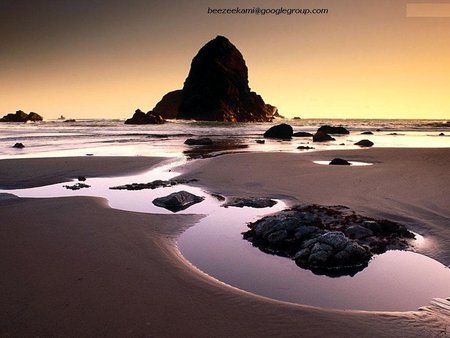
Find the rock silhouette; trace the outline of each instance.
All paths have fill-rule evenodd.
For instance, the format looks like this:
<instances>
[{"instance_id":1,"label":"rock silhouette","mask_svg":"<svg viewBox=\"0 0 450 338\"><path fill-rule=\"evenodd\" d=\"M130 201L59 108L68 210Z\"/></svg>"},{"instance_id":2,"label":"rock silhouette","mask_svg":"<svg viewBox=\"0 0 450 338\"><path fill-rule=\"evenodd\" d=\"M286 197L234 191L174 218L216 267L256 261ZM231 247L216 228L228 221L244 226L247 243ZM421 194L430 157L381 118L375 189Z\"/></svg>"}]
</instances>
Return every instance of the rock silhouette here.
<instances>
[{"instance_id":1,"label":"rock silhouette","mask_svg":"<svg viewBox=\"0 0 450 338\"><path fill-rule=\"evenodd\" d=\"M241 53L228 39L222 36L218 36L202 47L192 61L190 71L184 83L183 89L170 92L164 96L160 102L155 106L154 111L164 118L193 119L204 121L249 122L264 122L271 121L275 116L279 116L276 107L265 103L261 96L252 91L248 84L248 69Z\"/></svg>"},{"instance_id":2,"label":"rock silhouette","mask_svg":"<svg viewBox=\"0 0 450 338\"><path fill-rule=\"evenodd\" d=\"M155 113L152 111L145 113L139 109L137 109L134 114L132 118L126 120L124 124L163 124L165 121L160 115Z\"/></svg>"},{"instance_id":3,"label":"rock silhouette","mask_svg":"<svg viewBox=\"0 0 450 338\"><path fill-rule=\"evenodd\" d=\"M10 113L6 115L0 119L0 122L25 122L30 121L34 122L43 120L42 116L34 112L29 112L31 113L27 114L21 110L19 110L15 112L17 113Z\"/></svg>"}]
</instances>

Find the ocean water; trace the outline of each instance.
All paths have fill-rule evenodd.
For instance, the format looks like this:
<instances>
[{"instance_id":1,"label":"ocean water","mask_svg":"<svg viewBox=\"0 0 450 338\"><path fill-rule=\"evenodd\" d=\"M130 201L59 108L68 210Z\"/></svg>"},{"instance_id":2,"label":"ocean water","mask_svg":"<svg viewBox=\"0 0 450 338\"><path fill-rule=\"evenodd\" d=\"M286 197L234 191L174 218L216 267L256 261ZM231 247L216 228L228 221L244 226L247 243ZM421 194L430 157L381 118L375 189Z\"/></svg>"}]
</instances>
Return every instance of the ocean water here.
<instances>
[{"instance_id":1,"label":"ocean water","mask_svg":"<svg viewBox=\"0 0 450 338\"><path fill-rule=\"evenodd\" d=\"M277 151L296 152L299 145L312 146L317 150L332 149L359 148L353 144L362 139L368 139L374 142L374 147L450 147L450 122L443 120L354 120L294 119L278 120L272 123L233 123L180 121L176 120L160 125L125 125L123 120L92 120L82 119L74 122L57 120L52 120L34 123L0 123L0 158L27 157L80 156L88 154L100 156L163 156L176 157L185 154L189 155L190 147L183 144L188 137L209 137L217 141L219 148L208 150L214 154L232 151ZM290 141L266 140L265 144L257 144L256 140L262 138L263 133L271 126L280 123L290 123L295 131L305 131L313 133L322 125L344 126L351 131L350 135L336 136L336 141L316 144L309 138L294 138ZM16 142L24 143L25 148L21 149L12 148ZM359 135L365 131L372 131L375 135ZM439 136L442 132L446 136Z\"/></svg>"}]
</instances>

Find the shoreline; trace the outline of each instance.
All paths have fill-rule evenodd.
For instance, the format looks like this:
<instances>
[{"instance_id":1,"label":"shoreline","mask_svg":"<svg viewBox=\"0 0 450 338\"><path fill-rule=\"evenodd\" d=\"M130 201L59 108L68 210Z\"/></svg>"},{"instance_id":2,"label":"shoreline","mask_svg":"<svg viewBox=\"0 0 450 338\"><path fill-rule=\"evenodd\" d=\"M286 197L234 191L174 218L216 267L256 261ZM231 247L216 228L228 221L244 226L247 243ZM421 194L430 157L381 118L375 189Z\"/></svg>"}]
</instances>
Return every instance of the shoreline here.
<instances>
[{"instance_id":1,"label":"shoreline","mask_svg":"<svg viewBox=\"0 0 450 338\"><path fill-rule=\"evenodd\" d=\"M323 336L331 333L335 336L397 336L438 335L448 329L448 315L433 306L427 306L421 311L399 312L377 312L332 310L281 302L239 290L204 274L183 257L176 246L176 238L201 217L193 215L160 215L129 212L109 208L103 199L83 197L0 200L0 213L5 221L0 234L0 251L5 259L0 264L4 273L0 280L6 295L2 303L0 336L72 335L93 336L153 335L164 336L184 335L206 336L265 336L274 335L295 336L300 333L310 336ZM261 156L280 165L280 156L284 158L325 156L322 152L306 154L263 154L253 153L226 155L196 162L184 175L200 178L198 184L212 191L260 194L284 194L295 189L286 189L284 181L273 175L263 180L263 173L247 177L256 184L248 185L246 176L232 177L234 171L247 168L248 163L258 164ZM163 159L146 158L124 163L121 158L114 158L108 168L100 163L84 162L83 166L93 174L105 176L149 169ZM41 183L54 171L50 178L66 178L81 175L64 167L64 157L44 163L51 166L35 172L32 167L36 162L8 163L10 169L25 164L21 170L30 172L18 184L30 184L36 172ZM215 176L218 169L226 162L234 164L219 177ZM15 173L9 170L1 176L3 182ZM272 172L273 166L259 167L257 171ZM292 195L298 200L307 196L298 192ZM282 185L277 189L269 184L268 180ZM356 156L371 155L373 149ZM2 173L6 162L0 161ZM341 171L349 168L332 168Z\"/></svg>"}]
</instances>

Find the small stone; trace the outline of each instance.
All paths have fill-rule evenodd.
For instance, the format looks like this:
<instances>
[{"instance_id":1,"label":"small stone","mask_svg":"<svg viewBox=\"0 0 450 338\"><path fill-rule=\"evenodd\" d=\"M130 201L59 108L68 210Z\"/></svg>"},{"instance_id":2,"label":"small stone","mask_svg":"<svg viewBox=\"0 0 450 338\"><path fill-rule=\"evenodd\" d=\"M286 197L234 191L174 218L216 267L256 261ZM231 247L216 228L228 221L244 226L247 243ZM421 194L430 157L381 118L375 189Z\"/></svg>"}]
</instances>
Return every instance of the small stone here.
<instances>
[{"instance_id":1,"label":"small stone","mask_svg":"<svg viewBox=\"0 0 450 338\"><path fill-rule=\"evenodd\" d=\"M330 161L329 165L351 165L351 163L344 159L340 158L335 158L331 161Z\"/></svg>"},{"instance_id":2,"label":"small stone","mask_svg":"<svg viewBox=\"0 0 450 338\"><path fill-rule=\"evenodd\" d=\"M375 144L369 140L365 139L362 140L358 141L358 142L354 144L357 145L361 147L371 147Z\"/></svg>"},{"instance_id":3,"label":"small stone","mask_svg":"<svg viewBox=\"0 0 450 338\"><path fill-rule=\"evenodd\" d=\"M213 141L209 138L199 138L195 139L189 138L184 143L184 144L189 145L212 145L213 143Z\"/></svg>"},{"instance_id":4,"label":"small stone","mask_svg":"<svg viewBox=\"0 0 450 338\"><path fill-rule=\"evenodd\" d=\"M265 140L256 140L256 143L261 144L265 144Z\"/></svg>"},{"instance_id":5,"label":"small stone","mask_svg":"<svg viewBox=\"0 0 450 338\"><path fill-rule=\"evenodd\" d=\"M16 148L21 149L25 147L23 144L24 143L15 143L13 146L13 148Z\"/></svg>"},{"instance_id":6,"label":"small stone","mask_svg":"<svg viewBox=\"0 0 450 338\"><path fill-rule=\"evenodd\" d=\"M335 139L328 134L322 131L318 131L317 133L313 135L313 142L319 142L334 141Z\"/></svg>"}]
</instances>

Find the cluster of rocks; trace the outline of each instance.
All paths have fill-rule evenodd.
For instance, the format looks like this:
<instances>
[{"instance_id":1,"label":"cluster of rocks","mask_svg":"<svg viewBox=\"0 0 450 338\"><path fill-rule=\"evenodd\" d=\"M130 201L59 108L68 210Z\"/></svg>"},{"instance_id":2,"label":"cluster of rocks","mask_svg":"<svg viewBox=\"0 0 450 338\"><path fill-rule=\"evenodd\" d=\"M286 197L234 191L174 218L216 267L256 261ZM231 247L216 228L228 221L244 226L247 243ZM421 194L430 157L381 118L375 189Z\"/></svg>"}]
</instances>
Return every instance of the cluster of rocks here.
<instances>
[{"instance_id":1,"label":"cluster of rocks","mask_svg":"<svg viewBox=\"0 0 450 338\"><path fill-rule=\"evenodd\" d=\"M43 117L38 114L34 112L26 113L21 110L19 110L14 113L10 113L6 115L0 119L0 122L20 122L24 123L29 121L34 122L43 120Z\"/></svg>"},{"instance_id":2,"label":"cluster of rocks","mask_svg":"<svg viewBox=\"0 0 450 338\"><path fill-rule=\"evenodd\" d=\"M164 95L152 110L153 115L159 116L163 119L185 119L203 121L248 122L266 122L271 121L276 117L280 117L276 107L265 103L261 96L249 89L248 69L241 53L226 37L218 36L202 47L192 61L189 72L182 89L172 91Z\"/></svg>"},{"instance_id":3,"label":"cluster of rocks","mask_svg":"<svg viewBox=\"0 0 450 338\"><path fill-rule=\"evenodd\" d=\"M270 127L264 134L264 138L270 138L284 140L289 140L293 137L312 137L312 142L324 142L333 141L337 140L331 135L347 135L351 133L345 127L339 126L332 126L326 125L322 126L317 130L315 134L307 132L294 132L292 126L285 123L284 123ZM374 145L372 141L364 139L354 144L363 147L370 147ZM304 150L307 149L312 149L307 147L299 147L298 149ZM371 132L366 132L365 134L371 134Z\"/></svg>"},{"instance_id":4,"label":"cluster of rocks","mask_svg":"<svg viewBox=\"0 0 450 338\"><path fill-rule=\"evenodd\" d=\"M291 258L302 268L308 269L317 274L323 274L331 276L353 275L365 268L373 255L380 254L392 249L404 250L409 248L409 241L415 235L408 231L405 226L388 220L379 220L359 215L347 208L342 206L327 207L318 205L307 205L305 206L297 206L263 218L247 226L251 229L243 233L243 237L264 252Z\"/></svg>"},{"instance_id":5,"label":"cluster of rocks","mask_svg":"<svg viewBox=\"0 0 450 338\"><path fill-rule=\"evenodd\" d=\"M161 115L160 115L152 111L145 113L139 109L137 109L132 117L126 120L124 124L140 124L138 125L145 124L161 124L165 123L164 117L163 119Z\"/></svg>"},{"instance_id":6,"label":"cluster of rocks","mask_svg":"<svg viewBox=\"0 0 450 338\"><path fill-rule=\"evenodd\" d=\"M177 212L186 209L191 206L198 203L202 202L205 198L200 196L195 195L186 191L179 191L163 197L157 198L153 200L153 204L157 206L162 207L173 212Z\"/></svg>"},{"instance_id":7,"label":"cluster of rocks","mask_svg":"<svg viewBox=\"0 0 450 338\"><path fill-rule=\"evenodd\" d=\"M197 179L175 179L171 180L156 180L151 182L145 183L134 183L117 186L111 187L108 189L117 190L137 190L152 189L170 187L181 184L186 184L197 181Z\"/></svg>"},{"instance_id":8,"label":"cluster of rocks","mask_svg":"<svg viewBox=\"0 0 450 338\"><path fill-rule=\"evenodd\" d=\"M256 197L232 197L222 206L225 207L236 207L243 208L241 207L262 208L266 208L274 206L277 202L274 200L268 198Z\"/></svg>"}]
</instances>

